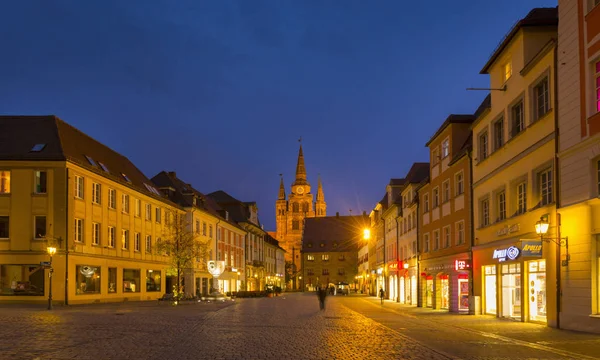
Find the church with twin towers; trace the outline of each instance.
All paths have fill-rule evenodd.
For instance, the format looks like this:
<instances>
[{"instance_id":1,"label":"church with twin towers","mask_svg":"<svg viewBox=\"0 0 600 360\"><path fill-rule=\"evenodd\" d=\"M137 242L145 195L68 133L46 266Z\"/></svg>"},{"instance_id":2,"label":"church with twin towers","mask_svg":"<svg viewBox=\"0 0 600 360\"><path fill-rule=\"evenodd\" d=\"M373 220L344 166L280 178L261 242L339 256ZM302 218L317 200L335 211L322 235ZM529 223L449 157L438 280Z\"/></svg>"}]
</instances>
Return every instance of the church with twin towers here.
<instances>
[{"instance_id":1,"label":"church with twin towers","mask_svg":"<svg viewBox=\"0 0 600 360\"><path fill-rule=\"evenodd\" d=\"M276 237L279 241L281 247L285 249L286 253L286 261L294 261L296 271L301 269L301 258L300 251L302 247L302 237L305 218L318 217L322 217L326 216L326 204L321 180L319 176L316 198L316 201L307 178L302 145L300 144L296 169L296 174L295 179L291 186L291 192L287 198L282 176L280 183L278 198L276 202Z\"/></svg>"}]
</instances>

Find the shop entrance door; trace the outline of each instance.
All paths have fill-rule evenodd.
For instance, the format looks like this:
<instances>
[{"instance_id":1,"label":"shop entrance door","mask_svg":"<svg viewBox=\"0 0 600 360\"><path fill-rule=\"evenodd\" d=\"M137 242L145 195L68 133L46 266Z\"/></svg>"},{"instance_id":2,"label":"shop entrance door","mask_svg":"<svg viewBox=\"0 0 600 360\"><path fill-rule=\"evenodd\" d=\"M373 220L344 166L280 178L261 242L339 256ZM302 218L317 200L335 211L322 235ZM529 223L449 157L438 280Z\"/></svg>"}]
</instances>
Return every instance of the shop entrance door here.
<instances>
[{"instance_id":1,"label":"shop entrance door","mask_svg":"<svg viewBox=\"0 0 600 360\"><path fill-rule=\"evenodd\" d=\"M440 277L441 291L441 309L449 309L449 276L447 275L443 275Z\"/></svg>"},{"instance_id":2,"label":"shop entrance door","mask_svg":"<svg viewBox=\"0 0 600 360\"><path fill-rule=\"evenodd\" d=\"M497 284L496 265L491 265L489 266L484 266L485 282L484 284L485 288L485 314L497 314Z\"/></svg>"},{"instance_id":3,"label":"shop entrance door","mask_svg":"<svg viewBox=\"0 0 600 360\"><path fill-rule=\"evenodd\" d=\"M418 292L417 285L417 280L416 276L412 276L410 279L411 287L411 305L417 305L417 290Z\"/></svg>"},{"instance_id":4,"label":"shop entrance door","mask_svg":"<svg viewBox=\"0 0 600 360\"><path fill-rule=\"evenodd\" d=\"M529 320L532 321L542 322L547 323L546 310L546 265L545 260L540 260L536 261L528 261L529 277Z\"/></svg>"},{"instance_id":5,"label":"shop entrance door","mask_svg":"<svg viewBox=\"0 0 600 360\"><path fill-rule=\"evenodd\" d=\"M502 265L502 317L509 318L517 320L521 319L522 308L521 293L521 278L520 263L510 264Z\"/></svg>"},{"instance_id":6,"label":"shop entrance door","mask_svg":"<svg viewBox=\"0 0 600 360\"><path fill-rule=\"evenodd\" d=\"M433 307L433 277L431 276L427 276L426 281L426 306L429 307Z\"/></svg>"},{"instance_id":7,"label":"shop entrance door","mask_svg":"<svg viewBox=\"0 0 600 360\"><path fill-rule=\"evenodd\" d=\"M468 311L469 307L468 299L469 297L469 285L468 274L458 274L458 311Z\"/></svg>"}]
</instances>

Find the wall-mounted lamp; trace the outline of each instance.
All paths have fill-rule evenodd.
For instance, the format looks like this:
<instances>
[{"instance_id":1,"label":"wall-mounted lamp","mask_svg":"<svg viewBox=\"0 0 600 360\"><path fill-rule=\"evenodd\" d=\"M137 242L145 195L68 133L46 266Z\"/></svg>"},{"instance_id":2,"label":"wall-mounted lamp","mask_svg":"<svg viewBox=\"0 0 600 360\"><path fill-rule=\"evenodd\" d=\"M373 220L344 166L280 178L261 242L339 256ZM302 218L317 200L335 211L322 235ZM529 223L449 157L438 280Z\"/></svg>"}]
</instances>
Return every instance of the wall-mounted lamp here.
<instances>
[{"instance_id":1,"label":"wall-mounted lamp","mask_svg":"<svg viewBox=\"0 0 600 360\"><path fill-rule=\"evenodd\" d=\"M547 233L549 228L549 224L547 215L542 217L536 222L535 227L536 232L540 237L541 241L552 242L556 244L561 247L565 247L565 253L566 255L565 260L562 260L562 266L567 266L570 259L570 256L568 252L568 237L560 238L551 238L543 236Z\"/></svg>"}]
</instances>

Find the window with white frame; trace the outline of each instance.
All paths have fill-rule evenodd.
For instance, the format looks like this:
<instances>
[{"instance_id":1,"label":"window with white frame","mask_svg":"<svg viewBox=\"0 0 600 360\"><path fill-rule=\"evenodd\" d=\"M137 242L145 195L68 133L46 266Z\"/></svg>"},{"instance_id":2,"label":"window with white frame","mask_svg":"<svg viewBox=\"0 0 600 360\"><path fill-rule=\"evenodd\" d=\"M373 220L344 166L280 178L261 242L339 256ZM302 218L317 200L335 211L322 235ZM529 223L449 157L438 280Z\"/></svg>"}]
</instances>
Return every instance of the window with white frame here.
<instances>
[{"instance_id":1,"label":"window with white frame","mask_svg":"<svg viewBox=\"0 0 600 360\"><path fill-rule=\"evenodd\" d=\"M161 223L161 208L157 207L155 209L155 219L156 223Z\"/></svg>"},{"instance_id":2,"label":"window with white frame","mask_svg":"<svg viewBox=\"0 0 600 360\"><path fill-rule=\"evenodd\" d=\"M84 178L81 176L75 176L75 197L82 199L84 198ZM1 190L0 192L1 194Z\"/></svg>"},{"instance_id":3,"label":"window with white frame","mask_svg":"<svg viewBox=\"0 0 600 360\"><path fill-rule=\"evenodd\" d=\"M427 233L423 235L423 253L424 251L426 253L430 251L430 237L429 233Z\"/></svg>"},{"instance_id":4,"label":"window with white frame","mask_svg":"<svg viewBox=\"0 0 600 360\"><path fill-rule=\"evenodd\" d=\"M456 196L462 195L464 192L464 175L463 171L459 172L455 175L456 192Z\"/></svg>"},{"instance_id":5,"label":"window with white frame","mask_svg":"<svg viewBox=\"0 0 600 360\"><path fill-rule=\"evenodd\" d=\"M10 220L9 216L0 216L0 239L8 239L10 234L9 230Z\"/></svg>"},{"instance_id":6,"label":"window with white frame","mask_svg":"<svg viewBox=\"0 0 600 360\"><path fill-rule=\"evenodd\" d=\"M433 233L434 237L433 244L433 250L439 250L440 246L440 234L439 230L435 230Z\"/></svg>"},{"instance_id":7,"label":"window with white frame","mask_svg":"<svg viewBox=\"0 0 600 360\"><path fill-rule=\"evenodd\" d=\"M110 189L109 187L108 192L108 207L111 209L116 209L116 190L114 189Z\"/></svg>"},{"instance_id":8,"label":"window with white frame","mask_svg":"<svg viewBox=\"0 0 600 360\"><path fill-rule=\"evenodd\" d=\"M457 245L460 245L465 243L465 228L464 221L458 221L460 222L456 222L455 226L456 230L456 239Z\"/></svg>"},{"instance_id":9,"label":"window with white frame","mask_svg":"<svg viewBox=\"0 0 600 360\"><path fill-rule=\"evenodd\" d=\"M205 236L207 235L207 224L208 223L204 222L202 224L202 235Z\"/></svg>"},{"instance_id":10,"label":"window with white frame","mask_svg":"<svg viewBox=\"0 0 600 360\"><path fill-rule=\"evenodd\" d=\"M123 229L122 232L122 249L125 250L129 249L129 230Z\"/></svg>"},{"instance_id":11,"label":"window with white frame","mask_svg":"<svg viewBox=\"0 0 600 360\"><path fill-rule=\"evenodd\" d=\"M100 243L100 226L102 226L98 223L92 223L92 245L99 245Z\"/></svg>"},{"instance_id":12,"label":"window with white frame","mask_svg":"<svg viewBox=\"0 0 600 360\"><path fill-rule=\"evenodd\" d=\"M437 187L433 189L433 204L432 206L434 209L438 207L439 205L439 188Z\"/></svg>"},{"instance_id":13,"label":"window with white frame","mask_svg":"<svg viewBox=\"0 0 600 360\"><path fill-rule=\"evenodd\" d=\"M145 246L145 252L147 253L151 253L152 247L152 239L151 235L146 235Z\"/></svg>"},{"instance_id":14,"label":"window with white frame","mask_svg":"<svg viewBox=\"0 0 600 360\"><path fill-rule=\"evenodd\" d=\"M35 171L35 183L34 192L38 194L46 194L47 192L47 172L45 171Z\"/></svg>"},{"instance_id":15,"label":"window with white frame","mask_svg":"<svg viewBox=\"0 0 600 360\"><path fill-rule=\"evenodd\" d=\"M539 175L540 200L540 205L545 205L549 204L553 202L552 185L552 169L547 169L549 170L542 171Z\"/></svg>"},{"instance_id":16,"label":"window with white frame","mask_svg":"<svg viewBox=\"0 0 600 360\"><path fill-rule=\"evenodd\" d=\"M93 183L92 186L92 202L96 204L100 204L101 202L101 184L97 183Z\"/></svg>"},{"instance_id":17,"label":"window with white frame","mask_svg":"<svg viewBox=\"0 0 600 360\"><path fill-rule=\"evenodd\" d=\"M527 210L527 193L526 182L522 182L517 185L517 214L522 214L526 212Z\"/></svg>"},{"instance_id":18,"label":"window with white frame","mask_svg":"<svg viewBox=\"0 0 600 360\"><path fill-rule=\"evenodd\" d=\"M314 261L315 259L314 260L314 255L310 254L308 254L307 257L307 261Z\"/></svg>"},{"instance_id":19,"label":"window with white frame","mask_svg":"<svg viewBox=\"0 0 600 360\"><path fill-rule=\"evenodd\" d=\"M539 82L534 86L533 92L534 98L534 102L535 120L537 120L544 116L549 110L549 88L548 77L545 77Z\"/></svg>"},{"instance_id":20,"label":"window with white frame","mask_svg":"<svg viewBox=\"0 0 600 360\"><path fill-rule=\"evenodd\" d=\"M213 228L211 223L209 226L209 238L212 238L213 236Z\"/></svg>"},{"instance_id":21,"label":"window with white frame","mask_svg":"<svg viewBox=\"0 0 600 360\"><path fill-rule=\"evenodd\" d=\"M129 195L125 194L122 194L122 212L128 214L129 212Z\"/></svg>"},{"instance_id":22,"label":"window with white frame","mask_svg":"<svg viewBox=\"0 0 600 360\"><path fill-rule=\"evenodd\" d=\"M506 219L506 195L505 191L502 191L497 194L497 220L500 221Z\"/></svg>"},{"instance_id":23,"label":"window with white frame","mask_svg":"<svg viewBox=\"0 0 600 360\"><path fill-rule=\"evenodd\" d=\"M134 251L135 251L139 252L141 249L141 234L138 232L137 231L134 235Z\"/></svg>"},{"instance_id":24,"label":"window with white frame","mask_svg":"<svg viewBox=\"0 0 600 360\"><path fill-rule=\"evenodd\" d=\"M108 226L108 242L107 246L110 248L114 248L115 246L116 235L116 231L115 227L111 226Z\"/></svg>"},{"instance_id":25,"label":"window with white frame","mask_svg":"<svg viewBox=\"0 0 600 360\"><path fill-rule=\"evenodd\" d=\"M519 102L511 107L511 137L514 137L525 129L525 122L524 115L523 100L520 100Z\"/></svg>"},{"instance_id":26,"label":"window with white frame","mask_svg":"<svg viewBox=\"0 0 600 360\"><path fill-rule=\"evenodd\" d=\"M501 148L504 144L504 120L505 119L501 118L496 121L495 121L493 125L494 137L494 151L495 151Z\"/></svg>"},{"instance_id":27,"label":"window with white frame","mask_svg":"<svg viewBox=\"0 0 600 360\"><path fill-rule=\"evenodd\" d=\"M201 221L197 220L195 222L195 232L196 234L200 234L200 222Z\"/></svg>"},{"instance_id":28,"label":"window with white frame","mask_svg":"<svg viewBox=\"0 0 600 360\"><path fill-rule=\"evenodd\" d=\"M151 204L146 204L145 209L146 207L145 213L145 217L147 221L151 221Z\"/></svg>"},{"instance_id":29,"label":"window with white frame","mask_svg":"<svg viewBox=\"0 0 600 360\"><path fill-rule=\"evenodd\" d=\"M423 196L424 208L424 212L429 212L429 194L424 194Z\"/></svg>"},{"instance_id":30,"label":"window with white frame","mask_svg":"<svg viewBox=\"0 0 600 360\"><path fill-rule=\"evenodd\" d=\"M450 182L451 181L447 180L443 182L442 187L442 202L444 203L449 201L450 199Z\"/></svg>"},{"instance_id":31,"label":"window with white frame","mask_svg":"<svg viewBox=\"0 0 600 360\"><path fill-rule=\"evenodd\" d=\"M141 217L141 200L136 198L134 202L135 206L135 210L134 215L137 217Z\"/></svg>"},{"instance_id":32,"label":"window with white frame","mask_svg":"<svg viewBox=\"0 0 600 360\"><path fill-rule=\"evenodd\" d=\"M83 242L83 219L76 219L78 218L74 219L74 241L79 243Z\"/></svg>"},{"instance_id":33,"label":"window with white frame","mask_svg":"<svg viewBox=\"0 0 600 360\"><path fill-rule=\"evenodd\" d=\"M481 210L481 217L480 226L483 227L487 226L490 224L489 217L489 209L490 211L489 204L489 199L487 198L482 200L481 200L480 204Z\"/></svg>"},{"instance_id":34,"label":"window with white frame","mask_svg":"<svg viewBox=\"0 0 600 360\"><path fill-rule=\"evenodd\" d=\"M486 159L489 155L488 150L488 135L487 131L485 131L479 135L478 148L478 161L482 161Z\"/></svg>"},{"instance_id":35,"label":"window with white frame","mask_svg":"<svg viewBox=\"0 0 600 360\"><path fill-rule=\"evenodd\" d=\"M442 143L442 159L443 159L449 156L449 140L447 137Z\"/></svg>"},{"instance_id":36,"label":"window with white frame","mask_svg":"<svg viewBox=\"0 0 600 360\"><path fill-rule=\"evenodd\" d=\"M323 261L329 261L329 254L324 254L321 256L322 260Z\"/></svg>"},{"instance_id":37,"label":"window with white frame","mask_svg":"<svg viewBox=\"0 0 600 360\"><path fill-rule=\"evenodd\" d=\"M443 228L443 248L447 248L450 247L451 241L451 230L450 226L447 226Z\"/></svg>"},{"instance_id":38,"label":"window with white frame","mask_svg":"<svg viewBox=\"0 0 600 360\"><path fill-rule=\"evenodd\" d=\"M600 112L600 60L595 63L595 73L594 77L595 91L595 102L596 112ZM600 1L600 0L596 0L596 5L598 5Z\"/></svg>"}]
</instances>

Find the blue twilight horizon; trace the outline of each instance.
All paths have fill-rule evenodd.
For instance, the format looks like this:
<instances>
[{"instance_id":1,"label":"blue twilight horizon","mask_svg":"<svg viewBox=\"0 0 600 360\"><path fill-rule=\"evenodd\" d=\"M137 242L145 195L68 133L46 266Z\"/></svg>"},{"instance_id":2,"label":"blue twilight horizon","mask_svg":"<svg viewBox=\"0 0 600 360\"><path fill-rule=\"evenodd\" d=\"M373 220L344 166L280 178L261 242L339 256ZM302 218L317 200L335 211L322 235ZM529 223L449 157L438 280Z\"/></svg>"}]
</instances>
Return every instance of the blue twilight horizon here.
<instances>
[{"instance_id":1,"label":"blue twilight horizon","mask_svg":"<svg viewBox=\"0 0 600 360\"><path fill-rule=\"evenodd\" d=\"M488 75L478 75L489 56L511 27L534 7L556 7L557 1L402 2L398 1L210 1L185 0L177 1L55 1L31 0L0 4L0 25L4 54L0 59L0 114L53 114L131 159L149 178L162 170L177 171L178 176L205 193L221 189L243 201L256 201L266 230L275 230L275 206L279 185L279 173L283 173L287 194L294 179L299 136L302 140L308 178L316 194L318 173L322 178L329 215L368 212L383 196L388 179L403 177L413 162L428 161L429 155L425 143L450 113L473 113L487 92L464 90L468 87L489 87Z\"/></svg>"}]
</instances>

